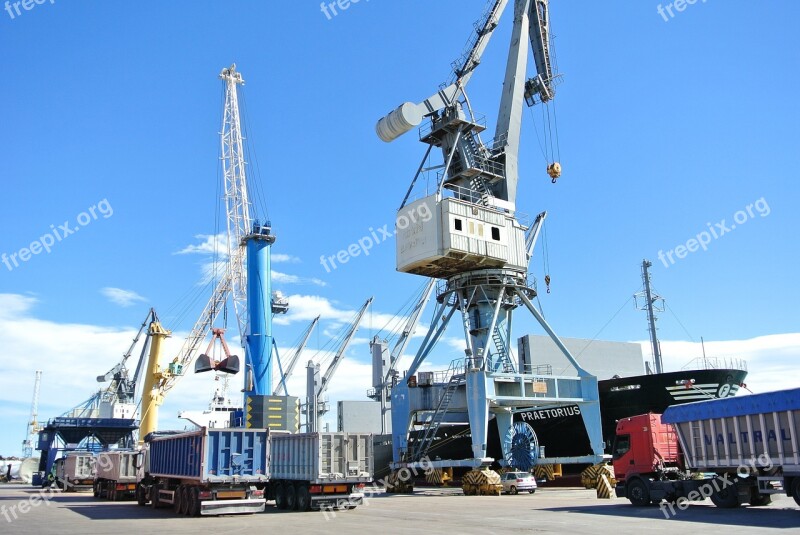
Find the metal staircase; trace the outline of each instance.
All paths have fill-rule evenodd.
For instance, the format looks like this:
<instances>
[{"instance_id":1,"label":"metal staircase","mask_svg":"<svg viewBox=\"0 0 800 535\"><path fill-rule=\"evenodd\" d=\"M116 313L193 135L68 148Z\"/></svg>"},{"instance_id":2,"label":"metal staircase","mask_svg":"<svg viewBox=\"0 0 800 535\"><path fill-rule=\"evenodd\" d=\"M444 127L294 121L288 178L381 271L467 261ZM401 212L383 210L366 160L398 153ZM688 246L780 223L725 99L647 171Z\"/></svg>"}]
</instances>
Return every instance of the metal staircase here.
<instances>
[{"instance_id":1,"label":"metal staircase","mask_svg":"<svg viewBox=\"0 0 800 535\"><path fill-rule=\"evenodd\" d=\"M496 326L492 334L492 338L496 348L497 354L496 352L497 357L495 365L495 368L502 366L503 371L509 373L515 373L515 369L506 346L505 341L502 336L499 326Z\"/></svg>"},{"instance_id":2,"label":"metal staircase","mask_svg":"<svg viewBox=\"0 0 800 535\"><path fill-rule=\"evenodd\" d=\"M417 443L413 451L412 458L413 461L419 461L427 455L440 426L446 414L452 399L458 387L465 383L465 375L463 372L457 373L461 365L458 361L454 361L448 370L449 380L445 387L437 405L436 409L428 424L422 437Z\"/></svg>"}]
</instances>

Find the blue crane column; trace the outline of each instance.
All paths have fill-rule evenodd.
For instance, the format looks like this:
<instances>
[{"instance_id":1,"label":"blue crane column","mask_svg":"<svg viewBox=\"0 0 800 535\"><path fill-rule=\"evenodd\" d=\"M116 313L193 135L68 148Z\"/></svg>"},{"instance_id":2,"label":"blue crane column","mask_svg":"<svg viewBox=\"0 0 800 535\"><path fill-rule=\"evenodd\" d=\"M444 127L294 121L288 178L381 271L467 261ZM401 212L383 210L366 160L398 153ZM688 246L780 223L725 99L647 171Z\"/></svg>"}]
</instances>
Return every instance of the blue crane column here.
<instances>
[{"instance_id":1,"label":"blue crane column","mask_svg":"<svg viewBox=\"0 0 800 535\"><path fill-rule=\"evenodd\" d=\"M271 226L269 222L262 226L256 220L253 225L253 232L244 238L247 250L247 289L248 329L246 337L246 374L244 394L244 406L247 407L247 398L256 395L272 395L272 365L271 360L272 338L271 275L271 246L275 241L275 236L271 234Z\"/></svg>"}]
</instances>

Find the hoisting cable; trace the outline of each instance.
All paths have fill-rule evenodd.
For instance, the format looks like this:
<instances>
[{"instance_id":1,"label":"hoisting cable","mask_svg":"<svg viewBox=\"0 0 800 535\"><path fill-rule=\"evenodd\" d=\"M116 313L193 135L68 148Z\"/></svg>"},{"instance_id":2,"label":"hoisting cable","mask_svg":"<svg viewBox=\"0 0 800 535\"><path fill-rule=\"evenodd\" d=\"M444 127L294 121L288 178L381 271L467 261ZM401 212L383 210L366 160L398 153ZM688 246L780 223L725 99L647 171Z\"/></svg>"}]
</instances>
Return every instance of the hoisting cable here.
<instances>
[{"instance_id":1,"label":"hoisting cable","mask_svg":"<svg viewBox=\"0 0 800 535\"><path fill-rule=\"evenodd\" d=\"M598 337L619 314L634 298L635 291L630 293L630 296L626 300L612 316L595 334L590 340L588 344L579 351L575 356L577 360L583 353ZM563 374L572 364L568 364L566 367L561 370L560 374Z\"/></svg>"},{"instance_id":2,"label":"hoisting cable","mask_svg":"<svg viewBox=\"0 0 800 535\"><path fill-rule=\"evenodd\" d=\"M549 274L550 273L549 256L549 248L547 236L547 225L546 220L542 224L543 257L543 267L545 275L544 279L546 286L546 291L549 295L551 292L550 286L551 278Z\"/></svg>"}]
</instances>

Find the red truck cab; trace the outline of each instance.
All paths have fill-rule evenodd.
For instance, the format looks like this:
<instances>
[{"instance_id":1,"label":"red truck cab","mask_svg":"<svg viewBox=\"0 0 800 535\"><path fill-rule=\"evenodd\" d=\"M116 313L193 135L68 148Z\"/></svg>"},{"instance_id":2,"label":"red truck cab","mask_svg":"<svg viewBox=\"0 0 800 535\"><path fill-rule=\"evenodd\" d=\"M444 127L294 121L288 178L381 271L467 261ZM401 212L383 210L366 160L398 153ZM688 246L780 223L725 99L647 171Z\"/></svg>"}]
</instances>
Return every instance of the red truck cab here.
<instances>
[{"instance_id":1,"label":"red truck cab","mask_svg":"<svg viewBox=\"0 0 800 535\"><path fill-rule=\"evenodd\" d=\"M667 467L675 467L680 465L680 457L677 436L671 424L661 424L661 415L652 413L621 419L617 424L615 441L613 448L613 465L617 481L624 482L631 474L646 475L657 473Z\"/></svg>"}]
</instances>

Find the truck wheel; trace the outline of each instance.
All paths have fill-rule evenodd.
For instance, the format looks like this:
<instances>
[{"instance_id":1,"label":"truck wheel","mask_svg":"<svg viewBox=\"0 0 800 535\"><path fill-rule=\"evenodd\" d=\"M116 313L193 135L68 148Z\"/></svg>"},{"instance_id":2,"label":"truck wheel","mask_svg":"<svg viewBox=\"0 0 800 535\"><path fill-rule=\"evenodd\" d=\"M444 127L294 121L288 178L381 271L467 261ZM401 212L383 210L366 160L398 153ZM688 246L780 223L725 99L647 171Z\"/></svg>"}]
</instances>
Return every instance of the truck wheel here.
<instances>
[{"instance_id":1,"label":"truck wheel","mask_svg":"<svg viewBox=\"0 0 800 535\"><path fill-rule=\"evenodd\" d=\"M137 484L135 492L136 499L138 506L146 506L147 502L145 490L141 484Z\"/></svg>"},{"instance_id":2,"label":"truck wheel","mask_svg":"<svg viewBox=\"0 0 800 535\"><path fill-rule=\"evenodd\" d=\"M771 494L760 494L759 490L757 485L750 487L750 498L749 502L751 506L765 506L769 505L772 501Z\"/></svg>"},{"instance_id":3,"label":"truck wheel","mask_svg":"<svg viewBox=\"0 0 800 535\"><path fill-rule=\"evenodd\" d=\"M800 506L800 477L796 477L793 482L792 487L792 494L791 494L798 506Z\"/></svg>"},{"instance_id":4,"label":"truck wheel","mask_svg":"<svg viewBox=\"0 0 800 535\"><path fill-rule=\"evenodd\" d=\"M311 496L307 485L301 484L297 490L297 510L305 512L311 510Z\"/></svg>"},{"instance_id":5,"label":"truck wheel","mask_svg":"<svg viewBox=\"0 0 800 535\"><path fill-rule=\"evenodd\" d=\"M723 508L735 508L740 506L737 488L735 484L726 486L724 480L717 478L715 484L715 488L720 488L711 493L710 498L716 507Z\"/></svg>"},{"instance_id":6,"label":"truck wheel","mask_svg":"<svg viewBox=\"0 0 800 535\"><path fill-rule=\"evenodd\" d=\"M180 491L179 498L180 506L179 504L178 514L188 516L190 508L191 503L191 499L190 494L191 490L186 486L181 486Z\"/></svg>"},{"instance_id":7,"label":"truck wheel","mask_svg":"<svg viewBox=\"0 0 800 535\"><path fill-rule=\"evenodd\" d=\"M284 511L287 507L287 501L286 490L282 482L277 482L275 488L275 503L277 508Z\"/></svg>"},{"instance_id":8,"label":"truck wheel","mask_svg":"<svg viewBox=\"0 0 800 535\"><path fill-rule=\"evenodd\" d=\"M636 478L627 485L627 496L631 503L636 506L644 506L649 505L651 500L649 490L646 484L643 480Z\"/></svg>"},{"instance_id":9,"label":"truck wheel","mask_svg":"<svg viewBox=\"0 0 800 535\"><path fill-rule=\"evenodd\" d=\"M100 497L100 487L99 482L95 481L93 484L93 497L98 498Z\"/></svg>"},{"instance_id":10,"label":"truck wheel","mask_svg":"<svg viewBox=\"0 0 800 535\"><path fill-rule=\"evenodd\" d=\"M285 488L286 494L286 510L296 510L298 505L297 500L297 494L295 485L291 483L287 483Z\"/></svg>"},{"instance_id":11,"label":"truck wheel","mask_svg":"<svg viewBox=\"0 0 800 535\"><path fill-rule=\"evenodd\" d=\"M159 498L159 492L161 485L159 484L154 484L151 488L151 498L150 502L152 509L156 509L160 507Z\"/></svg>"},{"instance_id":12,"label":"truck wheel","mask_svg":"<svg viewBox=\"0 0 800 535\"><path fill-rule=\"evenodd\" d=\"M183 500L183 494L182 494L184 487L183 485L179 485L175 490L173 497L173 509L176 514L181 514L181 508Z\"/></svg>"},{"instance_id":13,"label":"truck wheel","mask_svg":"<svg viewBox=\"0 0 800 535\"><path fill-rule=\"evenodd\" d=\"M187 489L187 493L189 504L188 508L188 512L189 516L200 516L201 510L201 500L199 496L199 487L192 487L191 489Z\"/></svg>"}]
</instances>

